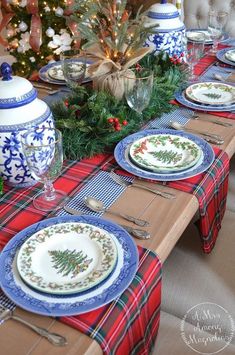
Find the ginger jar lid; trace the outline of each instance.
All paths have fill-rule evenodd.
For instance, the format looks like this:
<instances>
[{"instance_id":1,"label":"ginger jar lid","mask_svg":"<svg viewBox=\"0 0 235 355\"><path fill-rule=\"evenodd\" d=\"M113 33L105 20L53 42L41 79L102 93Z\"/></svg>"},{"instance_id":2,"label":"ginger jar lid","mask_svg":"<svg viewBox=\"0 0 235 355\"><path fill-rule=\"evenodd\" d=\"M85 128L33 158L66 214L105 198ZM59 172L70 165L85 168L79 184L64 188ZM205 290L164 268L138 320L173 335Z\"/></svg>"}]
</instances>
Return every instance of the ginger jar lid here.
<instances>
[{"instance_id":1,"label":"ginger jar lid","mask_svg":"<svg viewBox=\"0 0 235 355\"><path fill-rule=\"evenodd\" d=\"M27 79L20 77L16 76L12 76L12 68L7 62L3 62L0 68L1 75L2 77L0 81L0 109L9 109L19 107L27 104L33 101L37 96L37 92L31 83Z\"/></svg>"},{"instance_id":2,"label":"ginger jar lid","mask_svg":"<svg viewBox=\"0 0 235 355\"><path fill-rule=\"evenodd\" d=\"M180 16L178 10L175 5L172 4L167 2L167 0L163 0L159 3L154 4L148 9L147 14L147 24L150 26L156 24L156 30L158 31L162 31L166 30L166 32L170 31L171 30L181 30L185 28L185 27L182 21L181 23Z\"/></svg>"}]
</instances>

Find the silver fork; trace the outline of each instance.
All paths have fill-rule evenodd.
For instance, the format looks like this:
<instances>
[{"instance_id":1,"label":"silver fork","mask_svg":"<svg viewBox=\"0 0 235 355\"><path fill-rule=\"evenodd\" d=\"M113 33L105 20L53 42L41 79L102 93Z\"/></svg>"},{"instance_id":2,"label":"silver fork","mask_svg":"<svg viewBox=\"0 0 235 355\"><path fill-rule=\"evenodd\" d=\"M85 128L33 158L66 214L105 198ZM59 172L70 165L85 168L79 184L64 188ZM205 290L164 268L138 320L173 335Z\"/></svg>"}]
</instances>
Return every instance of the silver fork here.
<instances>
[{"instance_id":1,"label":"silver fork","mask_svg":"<svg viewBox=\"0 0 235 355\"><path fill-rule=\"evenodd\" d=\"M199 120L212 123L223 126L224 127L231 127L234 125L232 124L227 122L223 122L219 120L215 119L211 119L204 117L200 117L194 110L191 115L191 113L187 113L183 114L186 118L195 120Z\"/></svg>"},{"instance_id":2,"label":"silver fork","mask_svg":"<svg viewBox=\"0 0 235 355\"><path fill-rule=\"evenodd\" d=\"M131 186L143 189L151 192L162 197L169 199L174 199L175 197L175 195L170 193L163 192L159 190L155 189L152 189L143 185L139 184L135 182L130 182L124 179L118 175L112 170L111 169L110 176L117 184L118 184L124 187L131 187Z\"/></svg>"},{"instance_id":3,"label":"silver fork","mask_svg":"<svg viewBox=\"0 0 235 355\"><path fill-rule=\"evenodd\" d=\"M49 332L49 331L44 328L40 327L37 326L33 324L18 316L14 315L12 310L8 308L1 305L0 306L0 321L4 321L6 320L13 319L23 324L36 332L36 333L45 338L54 345L61 346L63 346L67 344L67 342L66 338L58 334Z\"/></svg>"}]
</instances>

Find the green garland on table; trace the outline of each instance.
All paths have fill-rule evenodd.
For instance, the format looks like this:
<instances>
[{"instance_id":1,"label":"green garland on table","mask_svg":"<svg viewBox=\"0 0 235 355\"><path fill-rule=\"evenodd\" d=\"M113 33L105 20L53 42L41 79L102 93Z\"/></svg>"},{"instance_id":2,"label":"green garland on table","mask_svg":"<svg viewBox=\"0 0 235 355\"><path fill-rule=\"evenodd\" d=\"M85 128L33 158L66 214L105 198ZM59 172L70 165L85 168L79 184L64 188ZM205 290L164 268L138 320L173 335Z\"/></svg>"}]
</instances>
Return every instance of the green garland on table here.
<instances>
[{"instance_id":1,"label":"green garland on table","mask_svg":"<svg viewBox=\"0 0 235 355\"><path fill-rule=\"evenodd\" d=\"M51 105L52 112L56 123L56 127L62 131L63 135L63 142L65 157L68 159L80 159L93 156L108 150L113 149L114 145L126 136L138 130L144 122L140 122L139 116L134 110L130 109L125 99L118 101L112 96L105 92L98 92L88 87L81 87L70 96ZM164 52L157 56L149 55L143 58L139 63L142 66L146 66L150 67L154 70L155 76L152 96L149 105L143 112L143 120L146 122L155 117L159 117L164 113L170 112L173 107L169 102L174 97L174 93L184 80L184 74L179 63L175 59L175 64Z\"/></svg>"}]
</instances>

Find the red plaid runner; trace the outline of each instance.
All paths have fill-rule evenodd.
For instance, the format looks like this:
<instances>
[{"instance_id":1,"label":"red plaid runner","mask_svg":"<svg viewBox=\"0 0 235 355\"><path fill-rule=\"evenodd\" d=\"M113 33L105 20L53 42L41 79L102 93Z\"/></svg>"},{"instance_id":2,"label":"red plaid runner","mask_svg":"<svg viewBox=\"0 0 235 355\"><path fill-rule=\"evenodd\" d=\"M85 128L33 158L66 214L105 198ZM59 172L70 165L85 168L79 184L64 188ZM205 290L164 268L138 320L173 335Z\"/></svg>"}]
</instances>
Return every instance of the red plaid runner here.
<instances>
[{"instance_id":1,"label":"red plaid runner","mask_svg":"<svg viewBox=\"0 0 235 355\"><path fill-rule=\"evenodd\" d=\"M200 218L198 223L199 231L202 243L202 248L205 253L210 253L215 245L218 233L221 227L221 222L225 212L228 187L229 163L228 154L219 149L214 148L215 154L215 160L208 171L191 178L167 183L168 186L185 192L192 193L197 197L199 204L199 208ZM108 162L107 162L103 169L106 170L110 170L114 168L119 169L118 173L125 175L128 175L125 171L120 170L114 158Z\"/></svg>"},{"instance_id":2,"label":"red plaid runner","mask_svg":"<svg viewBox=\"0 0 235 355\"><path fill-rule=\"evenodd\" d=\"M63 322L68 324L88 335L99 343L104 353L108 355L113 354L119 355L130 354L149 355L158 331L160 316L161 284L161 265L159 260L154 253L139 247L140 256L139 269L130 287L123 293L121 297L108 305L91 312L78 316L60 318Z\"/></svg>"},{"instance_id":3,"label":"red plaid runner","mask_svg":"<svg viewBox=\"0 0 235 355\"><path fill-rule=\"evenodd\" d=\"M157 335L159 325L160 313L161 291L161 263L157 256L152 252L143 248L139 247L140 262L138 271L133 281L126 291L116 300L109 304L94 311L78 316L61 318L61 321L74 327L93 338L101 345L102 349L105 354L149 354ZM5 186L3 195L0 199L1 208L0 213L1 220L0 241L0 249L18 232L28 226L49 216L46 212L39 211L32 207L32 199L42 186L37 185L32 187L22 189L12 188ZM61 176L56 180L55 187L67 192L71 196L81 189L83 185L97 173L105 163L109 157L108 155L100 155L90 159L84 160L80 162L65 162Z\"/></svg>"},{"instance_id":4,"label":"red plaid runner","mask_svg":"<svg viewBox=\"0 0 235 355\"><path fill-rule=\"evenodd\" d=\"M215 56L207 55L201 59L197 65L195 65L195 74L198 76L202 75L211 65L215 64L216 60ZM235 119L235 113L227 112L208 112L209 113L217 116L224 117L231 119ZM225 48L228 46L221 45L220 44L219 49ZM176 101L172 101L172 103L179 105L180 104ZM222 65L224 64L222 63L221 63Z\"/></svg>"}]
</instances>

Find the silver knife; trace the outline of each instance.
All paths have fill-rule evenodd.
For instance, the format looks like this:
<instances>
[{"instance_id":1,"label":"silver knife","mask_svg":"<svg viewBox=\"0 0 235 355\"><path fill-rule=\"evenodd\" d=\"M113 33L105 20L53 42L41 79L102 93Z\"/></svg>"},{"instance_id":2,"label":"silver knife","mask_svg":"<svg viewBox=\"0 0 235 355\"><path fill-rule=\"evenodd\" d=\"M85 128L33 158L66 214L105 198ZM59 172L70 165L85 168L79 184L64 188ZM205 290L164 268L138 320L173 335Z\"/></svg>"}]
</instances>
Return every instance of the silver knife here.
<instances>
[{"instance_id":1,"label":"silver knife","mask_svg":"<svg viewBox=\"0 0 235 355\"><path fill-rule=\"evenodd\" d=\"M138 239L148 239L150 238L150 234L146 231L141 229L135 228L128 226L120 224L120 226L126 230L127 232L131 234ZM71 208L67 206L63 206L63 209L67 212L72 215L80 215L84 214L85 216L85 213L79 210L72 208Z\"/></svg>"}]
</instances>

